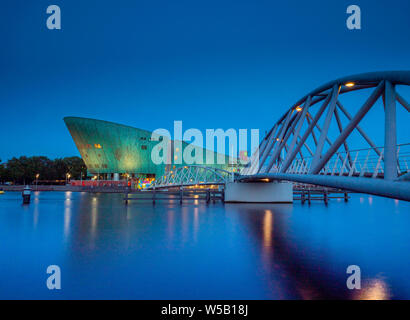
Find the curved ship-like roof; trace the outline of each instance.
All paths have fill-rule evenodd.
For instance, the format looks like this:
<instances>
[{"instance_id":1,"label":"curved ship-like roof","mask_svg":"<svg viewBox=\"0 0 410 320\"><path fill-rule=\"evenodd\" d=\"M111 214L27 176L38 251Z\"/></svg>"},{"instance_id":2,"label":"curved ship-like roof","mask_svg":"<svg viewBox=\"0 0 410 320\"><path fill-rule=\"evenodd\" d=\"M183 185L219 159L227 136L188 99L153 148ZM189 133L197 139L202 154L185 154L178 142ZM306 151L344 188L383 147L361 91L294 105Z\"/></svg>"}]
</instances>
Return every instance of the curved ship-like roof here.
<instances>
[{"instance_id":1,"label":"curved ship-like roof","mask_svg":"<svg viewBox=\"0 0 410 320\"><path fill-rule=\"evenodd\" d=\"M180 166L185 165L184 163L177 165L155 164L151 158L152 149L158 142L151 139L152 133L145 130L101 120L77 117L65 117L64 121L86 165L89 171L94 174L119 173L161 175L167 170ZM228 158L226 155L226 160L224 165L213 165L220 168L228 168ZM182 144L184 149L188 144L184 142ZM206 152L203 150L204 157Z\"/></svg>"}]
</instances>

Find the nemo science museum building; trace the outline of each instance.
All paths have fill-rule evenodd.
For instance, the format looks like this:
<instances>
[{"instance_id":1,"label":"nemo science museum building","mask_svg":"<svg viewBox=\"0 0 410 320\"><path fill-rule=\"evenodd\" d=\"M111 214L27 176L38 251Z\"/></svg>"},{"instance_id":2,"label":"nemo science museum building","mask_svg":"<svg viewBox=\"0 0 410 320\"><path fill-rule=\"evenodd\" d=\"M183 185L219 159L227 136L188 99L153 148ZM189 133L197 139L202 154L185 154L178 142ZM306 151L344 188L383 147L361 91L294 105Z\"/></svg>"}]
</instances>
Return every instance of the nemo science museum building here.
<instances>
[{"instance_id":1,"label":"nemo science museum building","mask_svg":"<svg viewBox=\"0 0 410 320\"><path fill-rule=\"evenodd\" d=\"M174 149L173 140L169 145L169 158L173 161L167 161L168 164L162 163L157 165L152 159L151 154L154 147L161 141L163 137L158 135L156 139L152 140L152 133L148 131L128 126L100 120L76 117L65 117L64 121L87 167L89 176L93 176L95 179L116 181L126 179L134 180L137 183L143 180L151 182L156 178L177 167L186 165L183 160L183 151L188 144L182 141L182 150ZM217 164L216 159L217 153L214 153L214 164L206 166L212 166L228 170L237 170L237 168L229 168L229 158L225 154L225 164ZM201 148L195 147L192 152L196 152ZM206 154L205 150L201 150L204 158ZM158 155L162 157L163 149Z\"/></svg>"}]
</instances>

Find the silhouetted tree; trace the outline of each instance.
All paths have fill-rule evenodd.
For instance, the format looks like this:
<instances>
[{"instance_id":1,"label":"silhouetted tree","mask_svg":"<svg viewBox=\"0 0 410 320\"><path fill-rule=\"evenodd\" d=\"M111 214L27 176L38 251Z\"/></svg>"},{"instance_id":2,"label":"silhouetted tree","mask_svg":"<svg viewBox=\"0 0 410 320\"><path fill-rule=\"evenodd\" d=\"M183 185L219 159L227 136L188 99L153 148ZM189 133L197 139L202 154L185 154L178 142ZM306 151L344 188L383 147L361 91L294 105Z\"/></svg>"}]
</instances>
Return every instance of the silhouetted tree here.
<instances>
[{"instance_id":1,"label":"silhouetted tree","mask_svg":"<svg viewBox=\"0 0 410 320\"><path fill-rule=\"evenodd\" d=\"M67 157L67 158L51 160L44 156L38 156L30 157L22 156L18 158L12 158L5 164L0 163L0 181L11 181L17 184L25 183L26 184L31 183L36 179L36 175L39 174L39 180L64 180L68 172L71 176L71 179L80 179L82 173L84 178L86 176L87 170L85 165L82 159L78 157Z\"/></svg>"}]
</instances>

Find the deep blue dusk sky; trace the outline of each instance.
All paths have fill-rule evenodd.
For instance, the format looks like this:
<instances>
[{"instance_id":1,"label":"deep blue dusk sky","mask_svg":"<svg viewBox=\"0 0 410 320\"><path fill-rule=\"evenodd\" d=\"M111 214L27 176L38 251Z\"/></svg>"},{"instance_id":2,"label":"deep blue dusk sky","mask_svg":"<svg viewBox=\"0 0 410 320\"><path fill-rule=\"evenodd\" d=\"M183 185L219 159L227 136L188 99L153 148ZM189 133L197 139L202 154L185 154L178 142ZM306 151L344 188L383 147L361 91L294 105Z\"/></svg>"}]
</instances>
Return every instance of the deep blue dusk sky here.
<instances>
[{"instance_id":1,"label":"deep blue dusk sky","mask_svg":"<svg viewBox=\"0 0 410 320\"><path fill-rule=\"evenodd\" d=\"M0 159L4 160L19 155L46 155L52 158L79 154L62 120L63 116L80 116L112 121L150 130L163 127L172 128L173 120L184 120L184 128L259 128L263 132L271 127L280 115L302 96L319 85L345 75L378 70L410 70L410 2L401 0L379 1L302 1L218 0L150 1L4 0L0 3L0 32L2 44L0 51L0 101L1 109L0 132ZM346 7L351 4L360 5L362 12L362 31L351 31L346 28ZM60 5L62 13L62 30L47 30L46 25L46 7L52 4Z\"/></svg>"}]
</instances>

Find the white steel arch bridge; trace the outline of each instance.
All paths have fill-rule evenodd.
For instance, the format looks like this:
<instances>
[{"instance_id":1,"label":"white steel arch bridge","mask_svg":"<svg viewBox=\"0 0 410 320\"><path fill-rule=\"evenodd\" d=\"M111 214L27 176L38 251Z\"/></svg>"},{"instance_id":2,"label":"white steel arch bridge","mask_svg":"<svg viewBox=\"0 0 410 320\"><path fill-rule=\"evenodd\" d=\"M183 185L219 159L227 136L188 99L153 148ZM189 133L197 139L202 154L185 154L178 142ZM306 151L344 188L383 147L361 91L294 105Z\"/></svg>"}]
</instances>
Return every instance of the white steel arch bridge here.
<instances>
[{"instance_id":1,"label":"white steel arch bridge","mask_svg":"<svg viewBox=\"0 0 410 320\"><path fill-rule=\"evenodd\" d=\"M398 113L406 122L409 117L410 105L400 92L402 87L410 90L410 71L387 71L359 74L337 79L319 87L301 98L286 111L273 126L262 140L257 151L252 155L250 163L242 170L241 174L233 177L231 172L204 166L189 166L181 167L158 180L153 187L160 187L223 184L229 181L248 182L282 180L331 187L410 201L410 148L409 129L405 128L405 132L400 138L404 143L398 144L397 121ZM378 125L378 130L383 133L383 144L377 144L361 123L372 111L379 101L383 106L376 111L383 114L383 123ZM351 112L342 102L340 98L358 93L365 97L364 102L360 105L354 105ZM355 142L360 141L359 147L353 147L350 138L356 134Z\"/></svg>"},{"instance_id":2,"label":"white steel arch bridge","mask_svg":"<svg viewBox=\"0 0 410 320\"><path fill-rule=\"evenodd\" d=\"M360 74L340 78L323 85L304 96L288 109L265 136L251 162L243 171L239 181L256 181L261 179L282 180L327 186L410 201L410 143L398 144L397 125L398 108L402 108L400 115L409 119L410 103L399 93L402 88L409 90L410 82L410 71L386 71ZM384 121L378 127L384 138L383 145L377 145L361 124L379 100L383 107L376 111L382 113ZM340 100L342 96L359 93L366 93L366 98L361 105L355 105L352 115ZM349 139L353 134L358 135L363 143L361 148L352 149ZM409 129L405 128L402 141L409 142Z\"/></svg>"}]
</instances>

